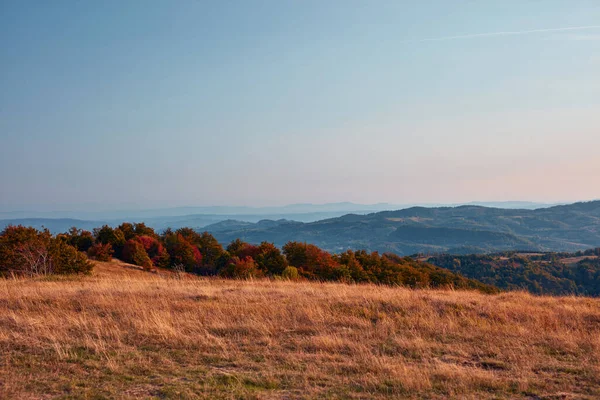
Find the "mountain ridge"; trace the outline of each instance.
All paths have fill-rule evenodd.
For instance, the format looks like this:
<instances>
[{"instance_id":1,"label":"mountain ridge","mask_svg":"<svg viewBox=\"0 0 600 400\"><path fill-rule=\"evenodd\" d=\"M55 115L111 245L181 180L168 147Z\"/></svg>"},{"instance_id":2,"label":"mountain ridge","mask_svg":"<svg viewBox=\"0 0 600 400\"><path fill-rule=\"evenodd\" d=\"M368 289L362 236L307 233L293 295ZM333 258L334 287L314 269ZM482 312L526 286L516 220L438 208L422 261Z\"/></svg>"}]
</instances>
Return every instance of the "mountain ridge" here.
<instances>
[{"instance_id":1,"label":"mountain ridge","mask_svg":"<svg viewBox=\"0 0 600 400\"><path fill-rule=\"evenodd\" d=\"M467 205L456 207L441 207L437 208L415 207L399 210L377 212L363 215L353 214L307 223L298 223L292 227L278 224L265 228L255 225L240 225L230 222L230 229L213 232L219 240L226 241L235 237L254 243L265 240L275 242L278 246L289 240L312 242L330 251L362 248L405 255L421 252L441 253L451 251L460 254L478 252L485 253L508 250L561 251L575 251L600 246L600 200L533 210L521 209L506 209ZM209 224L204 230L211 232L212 228Z\"/></svg>"},{"instance_id":2,"label":"mountain ridge","mask_svg":"<svg viewBox=\"0 0 600 400\"><path fill-rule=\"evenodd\" d=\"M591 201L533 209L512 209L480 206L471 204L456 206L431 207L415 206L408 208L365 213L345 213L341 215L327 213L293 214L302 221L292 219L287 215L194 215L146 218L128 218L129 222L143 222L156 229L188 227L198 230L211 232L223 243L239 238L254 244L267 240L281 246L288 241L301 241L313 243L328 251L337 252L349 249L362 249L406 255L417 253L485 253L512 250L555 251L577 251L600 246L600 201ZM37 219L22 219L0 220L0 229L10 224L15 225L21 224L40 228L44 226L56 233L66 231L72 226L90 230L105 224L115 226L124 220Z\"/></svg>"}]
</instances>

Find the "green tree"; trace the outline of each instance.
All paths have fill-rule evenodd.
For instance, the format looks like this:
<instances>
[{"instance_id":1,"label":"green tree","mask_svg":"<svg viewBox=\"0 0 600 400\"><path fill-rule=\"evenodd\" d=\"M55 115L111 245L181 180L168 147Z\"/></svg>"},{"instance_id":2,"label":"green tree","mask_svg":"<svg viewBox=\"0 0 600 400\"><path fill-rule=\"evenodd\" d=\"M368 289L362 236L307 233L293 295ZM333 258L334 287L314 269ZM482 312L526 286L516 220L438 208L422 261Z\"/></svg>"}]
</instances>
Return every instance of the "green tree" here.
<instances>
[{"instance_id":1,"label":"green tree","mask_svg":"<svg viewBox=\"0 0 600 400\"><path fill-rule=\"evenodd\" d=\"M267 242L262 242L258 248L259 252L255 260L259 268L266 273L270 275L281 275L288 265L286 259L278 248L274 244Z\"/></svg>"}]
</instances>

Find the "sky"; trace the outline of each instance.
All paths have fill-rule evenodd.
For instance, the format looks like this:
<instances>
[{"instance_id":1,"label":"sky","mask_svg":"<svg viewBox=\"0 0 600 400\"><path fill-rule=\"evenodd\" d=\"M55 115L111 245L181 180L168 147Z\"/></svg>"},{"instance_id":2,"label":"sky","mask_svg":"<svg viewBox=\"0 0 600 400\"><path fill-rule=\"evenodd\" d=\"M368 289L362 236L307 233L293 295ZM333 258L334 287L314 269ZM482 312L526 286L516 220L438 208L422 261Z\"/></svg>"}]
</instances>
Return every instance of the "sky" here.
<instances>
[{"instance_id":1,"label":"sky","mask_svg":"<svg viewBox=\"0 0 600 400\"><path fill-rule=\"evenodd\" d=\"M132 208L214 205L256 206L350 201L360 203L440 203L519 200L559 202L600 199L600 4L597 0L407 1L302 0L176 1L157 0L47 1L0 0L0 211L32 209L41 210Z\"/></svg>"}]
</instances>

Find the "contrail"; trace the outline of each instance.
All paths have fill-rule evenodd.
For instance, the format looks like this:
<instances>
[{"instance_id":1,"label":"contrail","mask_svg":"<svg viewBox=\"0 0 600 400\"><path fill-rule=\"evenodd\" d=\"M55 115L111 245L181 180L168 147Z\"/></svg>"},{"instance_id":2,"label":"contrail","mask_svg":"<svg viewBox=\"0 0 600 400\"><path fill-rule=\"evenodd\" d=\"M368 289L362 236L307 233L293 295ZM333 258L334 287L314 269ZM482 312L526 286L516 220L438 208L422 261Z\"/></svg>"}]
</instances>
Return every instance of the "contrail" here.
<instances>
[{"instance_id":1,"label":"contrail","mask_svg":"<svg viewBox=\"0 0 600 400\"><path fill-rule=\"evenodd\" d=\"M560 28L539 29L518 31L506 31L483 33L470 34L451 36L409 40L404 41L406 42L416 42L439 41L485 37L501 36L522 35L529 34L550 32L573 31L581 30L600 29L600 25L591 25L587 26L568 27Z\"/></svg>"}]
</instances>

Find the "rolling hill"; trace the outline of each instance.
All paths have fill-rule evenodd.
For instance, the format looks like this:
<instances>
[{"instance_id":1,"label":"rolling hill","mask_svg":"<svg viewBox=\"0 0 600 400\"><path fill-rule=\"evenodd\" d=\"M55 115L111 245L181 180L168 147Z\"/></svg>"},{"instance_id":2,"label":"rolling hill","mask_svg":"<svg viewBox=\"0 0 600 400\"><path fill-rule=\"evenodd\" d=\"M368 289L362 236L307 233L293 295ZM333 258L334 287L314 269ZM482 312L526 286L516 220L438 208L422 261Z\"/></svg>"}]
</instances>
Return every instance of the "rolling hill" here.
<instances>
[{"instance_id":1,"label":"rolling hill","mask_svg":"<svg viewBox=\"0 0 600 400\"><path fill-rule=\"evenodd\" d=\"M197 214L177 216L173 215L132 218L124 219L139 222L144 222L155 229L190 227L200 231L206 230L212 233L223 243L239 238L252 243L268 241L280 246L289 241L306 241L329 251L337 252L349 249L363 249L407 255L418 253L446 253L459 254L486 253L513 250L552 251L576 251L600 246L600 201L589 202L534 209L519 209L486 207L478 205L466 205L454 207L414 207L393 211L383 211L366 214L360 212L343 215L338 211L321 209L317 212L284 214ZM40 218L0 219L0 227L20 224L37 228L46 227L55 233L67 231L72 226L89 230L106 224L116 226L124 220L95 220ZM298 206L292 211L299 212L309 210Z\"/></svg>"},{"instance_id":2,"label":"rolling hill","mask_svg":"<svg viewBox=\"0 0 600 400\"><path fill-rule=\"evenodd\" d=\"M416 207L394 211L385 211L363 215L349 214L341 217L306 223L284 220L253 223L229 221L204 227L224 243L237 238L253 243L269 241L281 246L291 240L313 243L329 251L339 252L348 249L363 249L407 255L417 253L454 253L458 254L485 253L510 250L559 251L576 251L600 246L600 200L533 210L525 209L505 209L476 206L442 207L434 208Z\"/></svg>"}]
</instances>

